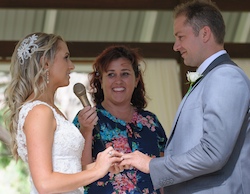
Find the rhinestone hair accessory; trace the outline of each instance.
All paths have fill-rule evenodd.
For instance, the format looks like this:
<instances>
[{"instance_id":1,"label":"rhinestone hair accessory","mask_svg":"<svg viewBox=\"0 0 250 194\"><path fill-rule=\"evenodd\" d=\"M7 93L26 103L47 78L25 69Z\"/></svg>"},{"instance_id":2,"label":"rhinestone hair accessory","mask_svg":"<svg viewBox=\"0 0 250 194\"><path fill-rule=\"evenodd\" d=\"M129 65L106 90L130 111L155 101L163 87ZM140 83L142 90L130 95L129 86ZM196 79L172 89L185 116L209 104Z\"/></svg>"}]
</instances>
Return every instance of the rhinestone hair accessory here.
<instances>
[{"instance_id":1,"label":"rhinestone hair accessory","mask_svg":"<svg viewBox=\"0 0 250 194\"><path fill-rule=\"evenodd\" d=\"M26 59L31 58L31 55L35 52L38 47L38 45L34 43L37 39L39 37L35 34L33 34L33 35L29 37L24 39L17 50L18 59L21 65L23 65L25 60Z\"/></svg>"}]
</instances>

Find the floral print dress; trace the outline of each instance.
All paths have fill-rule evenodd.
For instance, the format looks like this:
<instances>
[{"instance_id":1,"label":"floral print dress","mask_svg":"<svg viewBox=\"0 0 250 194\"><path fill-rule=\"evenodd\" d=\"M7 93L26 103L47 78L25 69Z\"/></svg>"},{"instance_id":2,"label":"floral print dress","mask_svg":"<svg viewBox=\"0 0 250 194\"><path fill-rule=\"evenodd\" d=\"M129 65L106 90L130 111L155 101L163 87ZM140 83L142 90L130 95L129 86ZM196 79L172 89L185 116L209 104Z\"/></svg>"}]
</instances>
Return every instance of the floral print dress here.
<instances>
[{"instance_id":1,"label":"floral print dress","mask_svg":"<svg viewBox=\"0 0 250 194\"><path fill-rule=\"evenodd\" d=\"M123 120L117 118L112 115L100 105L97 105L98 125L99 130L93 130L93 140L92 151L93 159L95 160L98 153L106 148L106 147L113 146L115 150L125 153L129 153L138 150L152 157L160 157L160 152L164 152L164 149L167 138L164 130L156 116L151 112L143 110L134 113L131 123L127 123ZM125 170L118 174L109 173L103 178L85 187L84 188L84 193L89 194L138 194L136 193L153 194L160 193L159 189L154 191L151 179L149 174L146 174L134 168L129 170ZM79 129L78 116L76 116L73 122Z\"/></svg>"}]
</instances>

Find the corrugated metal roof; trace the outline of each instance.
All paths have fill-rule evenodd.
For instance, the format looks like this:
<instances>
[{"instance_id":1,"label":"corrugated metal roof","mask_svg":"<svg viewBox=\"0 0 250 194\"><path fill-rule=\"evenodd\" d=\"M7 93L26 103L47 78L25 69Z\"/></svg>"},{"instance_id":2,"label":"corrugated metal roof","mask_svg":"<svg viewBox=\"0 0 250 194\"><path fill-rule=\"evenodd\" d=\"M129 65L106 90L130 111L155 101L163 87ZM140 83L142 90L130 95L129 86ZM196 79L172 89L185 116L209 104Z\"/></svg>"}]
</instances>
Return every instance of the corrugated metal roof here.
<instances>
[{"instance_id":1,"label":"corrugated metal roof","mask_svg":"<svg viewBox=\"0 0 250 194\"><path fill-rule=\"evenodd\" d=\"M63 36L66 41L106 41L129 42L174 42L172 27L172 11L155 11L125 10L67 10L61 9L57 10L51 9L0 9L0 40L18 40L29 33L40 31L59 34ZM226 33L225 42L234 42L238 43L246 42L250 42L250 12L223 12L223 16L227 27Z\"/></svg>"}]
</instances>

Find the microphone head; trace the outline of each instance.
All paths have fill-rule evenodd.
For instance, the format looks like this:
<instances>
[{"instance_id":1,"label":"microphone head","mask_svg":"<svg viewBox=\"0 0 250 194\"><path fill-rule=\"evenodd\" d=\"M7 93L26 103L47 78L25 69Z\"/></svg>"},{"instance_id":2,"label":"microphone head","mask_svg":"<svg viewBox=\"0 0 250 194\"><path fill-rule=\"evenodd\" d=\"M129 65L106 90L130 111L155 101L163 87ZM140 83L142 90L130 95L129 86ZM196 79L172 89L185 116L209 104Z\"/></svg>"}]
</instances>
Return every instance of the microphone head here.
<instances>
[{"instance_id":1,"label":"microphone head","mask_svg":"<svg viewBox=\"0 0 250 194\"><path fill-rule=\"evenodd\" d=\"M84 96L86 95L86 90L84 85L80 83L76 83L73 88L73 90L75 94L77 97Z\"/></svg>"},{"instance_id":2,"label":"microphone head","mask_svg":"<svg viewBox=\"0 0 250 194\"><path fill-rule=\"evenodd\" d=\"M90 106L90 102L89 102L86 94L86 90L84 85L80 83L76 83L73 88L73 90L75 94L79 99L84 107L89 106Z\"/></svg>"}]
</instances>

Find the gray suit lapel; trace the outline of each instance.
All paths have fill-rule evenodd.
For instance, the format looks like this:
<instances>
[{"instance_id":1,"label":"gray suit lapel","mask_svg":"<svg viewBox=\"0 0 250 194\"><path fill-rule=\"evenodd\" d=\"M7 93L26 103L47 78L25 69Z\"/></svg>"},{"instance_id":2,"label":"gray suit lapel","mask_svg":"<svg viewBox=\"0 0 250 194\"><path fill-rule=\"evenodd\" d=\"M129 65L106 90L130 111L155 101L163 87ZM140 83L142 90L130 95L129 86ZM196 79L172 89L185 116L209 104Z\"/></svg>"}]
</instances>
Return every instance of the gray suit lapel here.
<instances>
[{"instance_id":1,"label":"gray suit lapel","mask_svg":"<svg viewBox=\"0 0 250 194\"><path fill-rule=\"evenodd\" d=\"M226 64L236 65L237 66L230 58L230 56L226 53L220 56L211 63L203 73L203 75L202 73L203 77L207 75L212 69L219 65Z\"/></svg>"},{"instance_id":2,"label":"gray suit lapel","mask_svg":"<svg viewBox=\"0 0 250 194\"><path fill-rule=\"evenodd\" d=\"M229 64L238 66L230 59L230 56L226 53L222 55L215 59L206 69L202 74L202 77L198 80L196 81L198 82L195 82L190 92L189 93L195 88L198 84L211 70L220 65L225 64Z\"/></svg>"}]
</instances>

